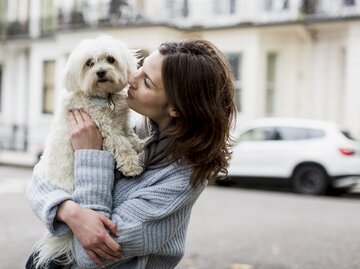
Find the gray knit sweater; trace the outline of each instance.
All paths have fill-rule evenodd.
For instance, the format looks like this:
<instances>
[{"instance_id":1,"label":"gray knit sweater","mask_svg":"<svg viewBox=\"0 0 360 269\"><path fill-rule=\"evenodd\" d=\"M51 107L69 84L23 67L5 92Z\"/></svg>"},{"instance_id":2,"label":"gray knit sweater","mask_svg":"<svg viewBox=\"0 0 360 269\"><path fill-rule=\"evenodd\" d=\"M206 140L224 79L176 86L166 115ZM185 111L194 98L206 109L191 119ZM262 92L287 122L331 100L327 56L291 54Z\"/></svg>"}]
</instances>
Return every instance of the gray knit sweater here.
<instances>
[{"instance_id":1,"label":"gray knit sweater","mask_svg":"<svg viewBox=\"0 0 360 269\"><path fill-rule=\"evenodd\" d=\"M174 268L183 257L186 232L189 221L191 210L196 200L204 189L205 184L192 188L189 181L191 170L189 166L172 163L159 168L149 169L139 176L132 178L125 178L114 174L115 165L112 153L94 150L77 150L75 154L75 189L73 193L67 193L44 180L43 171L41 162L35 167L33 177L27 188L27 196L31 207L35 214L43 221L50 232L55 235L60 235L69 230L67 225L57 221L55 217L59 204L64 201L70 199L85 207L93 209L110 218L117 223L119 236L114 238L122 247L125 256L116 263L108 264L107 268L156 269L165 269ZM76 263L72 268L100 268L90 258L79 242L74 238L75 255Z\"/></svg>"}]
</instances>

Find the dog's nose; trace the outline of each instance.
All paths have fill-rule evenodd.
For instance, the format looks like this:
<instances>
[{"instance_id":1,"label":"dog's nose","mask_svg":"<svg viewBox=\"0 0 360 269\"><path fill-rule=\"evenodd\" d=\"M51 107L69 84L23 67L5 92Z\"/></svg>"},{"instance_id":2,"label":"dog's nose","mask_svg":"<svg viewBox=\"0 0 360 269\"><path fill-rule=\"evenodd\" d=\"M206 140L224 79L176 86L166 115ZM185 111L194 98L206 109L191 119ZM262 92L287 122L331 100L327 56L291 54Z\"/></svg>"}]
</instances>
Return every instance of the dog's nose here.
<instances>
[{"instance_id":1,"label":"dog's nose","mask_svg":"<svg viewBox=\"0 0 360 269\"><path fill-rule=\"evenodd\" d=\"M104 78L106 74L106 71L97 71L96 73L99 78Z\"/></svg>"}]
</instances>

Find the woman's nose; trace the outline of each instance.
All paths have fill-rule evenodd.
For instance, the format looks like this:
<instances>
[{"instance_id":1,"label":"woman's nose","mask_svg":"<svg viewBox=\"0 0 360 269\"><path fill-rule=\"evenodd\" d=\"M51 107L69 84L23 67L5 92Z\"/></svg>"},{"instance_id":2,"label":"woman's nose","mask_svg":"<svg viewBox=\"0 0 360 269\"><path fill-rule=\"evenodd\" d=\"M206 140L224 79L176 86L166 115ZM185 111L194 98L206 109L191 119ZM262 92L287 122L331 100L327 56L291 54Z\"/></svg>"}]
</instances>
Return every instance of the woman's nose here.
<instances>
[{"instance_id":1,"label":"woman's nose","mask_svg":"<svg viewBox=\"0 0 360 269\"><path fill-rule=\"evenodd\" d=\"M140 78L140 74L141 74L139 70L138 70L135 72L130 74L129 77L129 82L130 86L133 86L131 87L136 88L138 84Z\"/></svg>"},{"instance_id":2,"label":"woman's nose","mask_svg":"<svg viewBox=\"0 0 360 269\"><path fill-rule=\"evenodd\" d=\"M136 86L136 74L138 73L134 72L136 73L131 73L129 76L129 77L128 81L131 86L134 87Z\"/></svg>"}]
</instances>

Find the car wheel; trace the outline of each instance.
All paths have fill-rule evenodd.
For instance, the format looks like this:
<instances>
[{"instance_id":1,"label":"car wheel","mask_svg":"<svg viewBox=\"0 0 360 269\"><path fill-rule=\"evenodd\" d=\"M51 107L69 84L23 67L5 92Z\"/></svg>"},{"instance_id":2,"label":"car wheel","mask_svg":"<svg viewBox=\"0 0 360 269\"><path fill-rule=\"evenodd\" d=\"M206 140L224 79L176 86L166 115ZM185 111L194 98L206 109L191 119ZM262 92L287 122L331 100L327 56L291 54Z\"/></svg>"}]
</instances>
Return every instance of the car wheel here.
<instances>
[{"instance_id":1,"label":"car wheel","mask_svg":"<svg viewBox=\"0 0 360 269\"><path fill-rule=\"evenodd\" d=\"M296 192L303 194L316 195L320 195L325 194L328 186L328 177L325 171L320 167L313 165L306 165L302 166L295 170L292 180L293 187Z\"/></svg>"}]
</instances>

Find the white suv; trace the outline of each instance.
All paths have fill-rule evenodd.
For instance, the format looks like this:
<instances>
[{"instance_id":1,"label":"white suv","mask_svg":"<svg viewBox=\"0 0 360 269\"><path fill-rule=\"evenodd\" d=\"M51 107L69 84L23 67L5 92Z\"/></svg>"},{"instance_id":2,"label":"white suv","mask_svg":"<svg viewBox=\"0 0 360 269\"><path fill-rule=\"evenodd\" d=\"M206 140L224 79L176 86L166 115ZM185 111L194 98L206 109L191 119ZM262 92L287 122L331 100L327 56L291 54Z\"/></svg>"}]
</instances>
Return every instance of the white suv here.
<instances>
[{"instance_id":1,"label":"white suv","mask_svg":"<svg viewBox=\"0 0 360 269\"><path fill-rule=\"evenodd\" d=\"M289 181L296 192L307 194L324 194L329 191L345 192L360 182L360 143L354 140L346 133L341 131L335 124L323 121L299 119L265 118L252 121L237 137L238 143L234 149L229 171L230 180L237 176L242 177L284 178ZM219 184L224 183L218 180Z\"/></svg>"}]
</instances>

